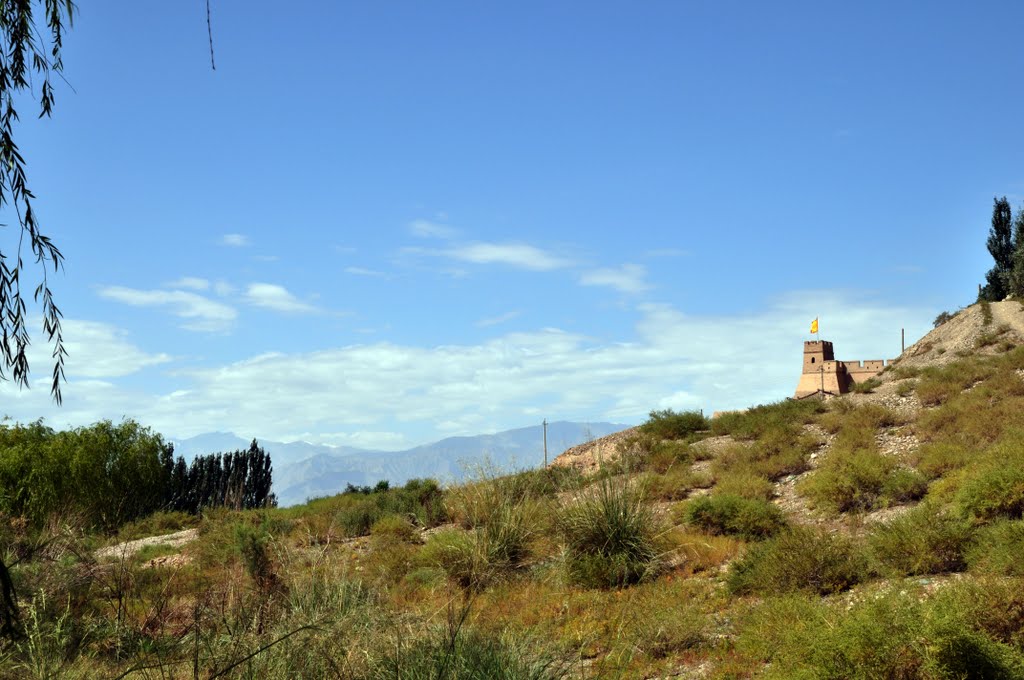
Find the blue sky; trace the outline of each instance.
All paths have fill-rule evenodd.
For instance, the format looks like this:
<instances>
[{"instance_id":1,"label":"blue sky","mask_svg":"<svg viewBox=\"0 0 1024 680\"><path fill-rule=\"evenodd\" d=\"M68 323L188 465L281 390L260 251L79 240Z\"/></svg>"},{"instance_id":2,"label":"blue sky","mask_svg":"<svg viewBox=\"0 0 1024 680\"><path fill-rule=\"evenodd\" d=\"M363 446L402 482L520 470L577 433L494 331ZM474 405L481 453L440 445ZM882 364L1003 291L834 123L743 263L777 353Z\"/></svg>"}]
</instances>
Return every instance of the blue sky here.
<instances>
[{"instance_id":1,"label":"blue sky","mask_svg":"<svg viewBox=\"0 0 1024 680\"><path fill-rule=\"evenodd\" d=\"M816 316L841 358L880 358L898 355L900 327L915 341L938 312L970 303L990 261L984 247L994 194L1024 204L1024 137L1021 133L1024 5L1016 2L896 4L690 2L606 3L272 3L211 0L216 71L210 69L204 3L85 3L66 42L66 76L52 120L34 121L26 110L19 133L43 224L68 259L55 288L71 353L63 408L47 397L47 355L37 354L32 390L0 386L4 412L21 421L41 417L57 427L132 416L173 438L215 430L256 437L397 449L455 434L475 434L559 419L640 422L651 408L732 408L789 396L795 385L808 324Z\"/></svg>"}]
</instances>

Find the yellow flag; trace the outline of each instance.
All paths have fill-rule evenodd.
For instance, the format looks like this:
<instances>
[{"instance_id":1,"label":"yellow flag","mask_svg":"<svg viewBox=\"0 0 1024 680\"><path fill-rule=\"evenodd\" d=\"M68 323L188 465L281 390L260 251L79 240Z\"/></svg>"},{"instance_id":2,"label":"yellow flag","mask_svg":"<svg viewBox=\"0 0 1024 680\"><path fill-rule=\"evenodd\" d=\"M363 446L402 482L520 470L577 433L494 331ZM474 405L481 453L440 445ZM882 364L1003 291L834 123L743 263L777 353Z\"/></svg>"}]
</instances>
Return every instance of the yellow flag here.
<instances>
[{"instance_id":1,"label":"yellow flag","mask_svg":"<svg viewBox=\"0 0 1024 680\"><path fill-rule=\"evenodd\" d=\"M810 330L810 334L814 334L818 333L818 319L817 318L811 323Z\"/></svg>"}]
</instances>

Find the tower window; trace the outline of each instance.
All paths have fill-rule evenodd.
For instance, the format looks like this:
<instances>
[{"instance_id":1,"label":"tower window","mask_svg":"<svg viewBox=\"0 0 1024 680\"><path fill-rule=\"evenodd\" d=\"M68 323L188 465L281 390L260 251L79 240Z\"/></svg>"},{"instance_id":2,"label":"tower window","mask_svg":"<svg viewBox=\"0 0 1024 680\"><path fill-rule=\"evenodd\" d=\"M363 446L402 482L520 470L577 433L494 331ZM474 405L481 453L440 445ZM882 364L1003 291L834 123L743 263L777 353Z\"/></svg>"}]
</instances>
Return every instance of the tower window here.
<instances>
[{"instance_id":1,"label":"tower window","mask_svg":"<svg viewBox=\"0 0 1024 680\"><path fill-rule=\"evenodd\" d=\"M814 356L813 358L812 356L811 361L812 364L815 363L816 360Z\"/></svg>"}]
</instances>

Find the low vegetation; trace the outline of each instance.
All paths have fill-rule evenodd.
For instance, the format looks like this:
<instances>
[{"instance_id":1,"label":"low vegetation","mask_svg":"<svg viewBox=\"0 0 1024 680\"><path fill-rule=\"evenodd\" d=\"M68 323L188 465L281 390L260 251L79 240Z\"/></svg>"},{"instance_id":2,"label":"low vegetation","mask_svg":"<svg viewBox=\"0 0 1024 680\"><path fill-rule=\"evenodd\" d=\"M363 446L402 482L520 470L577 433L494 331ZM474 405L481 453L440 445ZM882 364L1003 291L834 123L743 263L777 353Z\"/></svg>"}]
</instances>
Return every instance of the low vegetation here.
<instances>
[{"instance_id":1,"label":"low vegetation","mask_svg":"<svg viewBox=\"0 0 1024 680\"><path fill-rule=\"evenodd\" d=\"M0 495L0 556L18 596L0 644L0 678L98 677L357 678L650 678L702 673L708 678L1024 678L1024 348L1000 350L998 342L941 366L895 366L864 394L830 401L782 401L706 420L700 412L657 411L592 475L570 468L508 472L482 468L462 484L445 487L432 479L359 486L291 508L203 502L193 512L173 509L163 476L171 452L159 436L130 422L59 434L37 424L0 427L0 489L19 489L22 474L40 481L27 492ZM99 548L184 529L196 529L194 540L105 556ZM99 460L124 472L118 479L140 492L133 506L108 487L89 486ZM210 470L210 498L225 498L223 479ZM893 392L921 411L884 407ZM985 332L1002 333L993 320Z\"/></svg>"}]
</instances>

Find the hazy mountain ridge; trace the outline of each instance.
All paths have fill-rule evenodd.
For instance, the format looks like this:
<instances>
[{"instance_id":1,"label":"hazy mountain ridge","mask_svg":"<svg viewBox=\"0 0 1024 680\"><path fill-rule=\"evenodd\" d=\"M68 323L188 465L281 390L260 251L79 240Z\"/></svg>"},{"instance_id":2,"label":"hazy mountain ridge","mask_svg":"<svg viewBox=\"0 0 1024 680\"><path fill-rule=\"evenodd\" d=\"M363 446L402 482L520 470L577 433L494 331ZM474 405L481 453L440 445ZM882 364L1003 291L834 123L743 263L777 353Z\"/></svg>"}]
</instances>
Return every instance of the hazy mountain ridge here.
<instances>
[{"instance_id":1,"label":"hazy mountain ridge","mask_svg":"<svg viewBox=\"0 0 1024 680\"><path fill-rule=\"evenodd\" d=\"M431 477L446 482L462 480L469 465L486 462L500 468L529 468L543 465L543 427L536 425L492 434L453 437L401 451L384 451L313 444L304 442L258 441L270 455L274 464L274 490L282 507L304 502L308 498L338 493L348 484L361 485L372 484L384 478L397 485L416 477ZM548 424L548 460L552 460L567 448L625 429L630 426L605 422L587 423L561 421ZM189 460L198 455L247 448L252 441L230 433L214 432L174 441L175 452Z\"/></svg>"}]
</instances>

